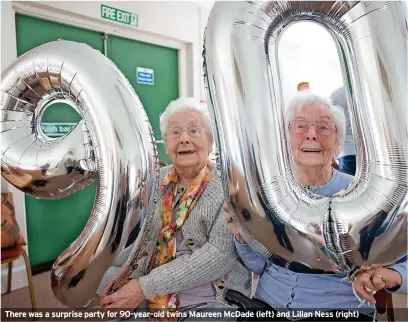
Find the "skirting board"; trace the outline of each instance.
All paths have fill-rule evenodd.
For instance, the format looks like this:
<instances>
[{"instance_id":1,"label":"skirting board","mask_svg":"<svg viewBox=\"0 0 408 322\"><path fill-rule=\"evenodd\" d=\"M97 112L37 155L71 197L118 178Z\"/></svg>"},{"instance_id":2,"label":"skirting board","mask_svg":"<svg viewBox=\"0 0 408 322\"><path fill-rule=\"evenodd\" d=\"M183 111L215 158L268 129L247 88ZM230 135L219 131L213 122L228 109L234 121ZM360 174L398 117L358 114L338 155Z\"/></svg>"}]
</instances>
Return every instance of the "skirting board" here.
<instances>
[{"instance_id":1,"label":"skirting board","mask_svg":"<svg viewBox=\"0 0 408 322\"><path fill-rule=\"evenodd\" d=\"M13 263L12 280L11 287L11 291L19 289L28 286L27 272L26 271L25 265L20 265L16 267L13 266L17 263L17 262ZM8 264L4 264L0 266L2 266L1 273L1 294L3 294L7 292L8 275Z\"/></svg>"}]
</instances>

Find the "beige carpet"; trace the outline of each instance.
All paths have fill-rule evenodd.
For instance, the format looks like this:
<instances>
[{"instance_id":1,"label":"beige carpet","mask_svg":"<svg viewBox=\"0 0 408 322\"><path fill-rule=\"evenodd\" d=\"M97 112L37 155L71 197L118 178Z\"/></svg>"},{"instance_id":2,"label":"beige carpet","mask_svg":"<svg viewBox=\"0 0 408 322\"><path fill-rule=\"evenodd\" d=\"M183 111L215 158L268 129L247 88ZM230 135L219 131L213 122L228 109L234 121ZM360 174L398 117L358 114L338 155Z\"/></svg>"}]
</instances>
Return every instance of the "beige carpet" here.
<instances>
[{"instance_id":1,"label":"beige carpet","mask_svg":"<svg viewBox=\"0 0 408 322\"><path fill-rule=\"evenodd\" d=\"M34 276L34 285L37 304L38 308L63 308L66 306L63 305L55 298L50 286L49 272L45 272ZM28 287L27 287L13 291L8 294L2 295L1 300L1 304L2 308L30 308L31 305ZM394 308L408 308L408 298L404 295L393 295ZM395 317L396 321L408 321L408 316L404 316L408 311L406 310L395 310ZM387 315L378 315L378 321L387 321Z\"/></svg>"}]
</instances>

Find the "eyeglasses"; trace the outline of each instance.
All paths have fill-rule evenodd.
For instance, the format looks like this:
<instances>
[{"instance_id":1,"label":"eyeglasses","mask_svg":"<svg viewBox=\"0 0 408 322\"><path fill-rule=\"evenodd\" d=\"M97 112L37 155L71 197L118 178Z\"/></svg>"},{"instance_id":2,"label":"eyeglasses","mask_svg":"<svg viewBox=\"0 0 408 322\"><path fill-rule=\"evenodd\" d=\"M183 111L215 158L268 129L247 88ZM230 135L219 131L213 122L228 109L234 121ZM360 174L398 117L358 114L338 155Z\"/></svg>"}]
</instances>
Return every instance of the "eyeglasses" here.
<instances>
[{"instance_id":1,"label":"eyeglasses","mask_svg":"<svg viewBox=\"0 0 408 322\"><path fill-rule=\"evenodd\" d=\"M332 122L309 122L302 120L295 120L290 123L289 127L294 130L295 133L307 133L311 125L314 125L317 132L322 135L328 135L332 133L337 131L336 124Z\"/></svg>"},{"instance_id":2,"label":"eyeglasses","mask_svg":"<svg viewBox=\"0 0 408 322\"><path fill-rule=\"evenodd\" d=\"M187 129L182 129L177 127L169 129L166 133L166 136L172 138L177 138L181 136L184 131L186 131L189 136L192 137L196 138L201 136L205 131L199 127L191 127Z\"/></svg>"}]
</instances>

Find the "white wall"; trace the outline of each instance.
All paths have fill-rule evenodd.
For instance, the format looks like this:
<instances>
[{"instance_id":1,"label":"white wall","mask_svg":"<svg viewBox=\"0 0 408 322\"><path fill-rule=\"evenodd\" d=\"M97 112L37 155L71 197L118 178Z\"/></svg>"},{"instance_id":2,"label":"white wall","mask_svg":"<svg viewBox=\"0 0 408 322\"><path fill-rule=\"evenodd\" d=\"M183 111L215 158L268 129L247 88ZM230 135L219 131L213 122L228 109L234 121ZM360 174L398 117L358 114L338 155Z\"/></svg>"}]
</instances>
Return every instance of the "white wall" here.
<instances>
[{"instance_id":1,"label":"white wall","mask_svg":"<svg viewBox=\"0 0 408 322\"><path fill-rule=\"evenodd\" d=\"M309 82L312 91L323 96L330 96L332 92L343 84L340 63L337 51L333 40L328 32L320 26L314 23L306 22L291 25L284 33L279 44L279 63L283 94L285 105L297 93L297 84L301 82Z\"/></svg>"},{"instance_id":2,"label":"white wall","mask_svg":"<svg viewBox=\"0 0 408 322\"><path fill-rule=\"evenodd\" d=\"M16 45L16 41L15 24L14 15L11 2L2 1L1 4L1 68L2 72L6 66L12 62L17 56Z\"/></svg>"},{"instance_id":3,"label":"white wall","mask_svg":"<svg viewBox=\"0 0 408 322\"><path fill-rule=\"evenodd\" d=\"M11 2L2 2L1 3L1 72L17 57L16 50L15 23L14 14ZM13 193L13 198L15 207L16 219L19 225L21 232L27 242L27 236L25 210L24 194L10 185L1 177L1 191L5 192L9 191ZM20 288L28 285L27 278L25 271L25 266L24 261L21 257L19 260L13 263L13 270L12 289ZM1 279L2 284L1 287L2 293L6 292L7 284L7 266L2 264Z\"/></svg>"}]
</instances>

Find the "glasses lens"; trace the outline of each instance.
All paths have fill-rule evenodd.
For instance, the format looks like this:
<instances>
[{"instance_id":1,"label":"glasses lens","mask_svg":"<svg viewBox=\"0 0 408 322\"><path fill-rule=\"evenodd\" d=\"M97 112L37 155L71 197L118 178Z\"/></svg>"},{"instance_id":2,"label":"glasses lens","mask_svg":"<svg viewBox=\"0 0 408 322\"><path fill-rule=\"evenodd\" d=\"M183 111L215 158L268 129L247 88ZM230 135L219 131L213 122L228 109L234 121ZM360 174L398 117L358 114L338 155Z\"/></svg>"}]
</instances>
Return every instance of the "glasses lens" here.
<instances>
[{"instance_id":1,"label":"glasses lens","mask_svg":"<svg viewBox=\"0 0 408 322\"><path fill-rule=\"evenodd\" d=\"M294 121L293 123L293 127L296 132L302 133L307 131L309 126L307 121Z\"/></svg>"},{"instance_id":2,"label":"glasses lens","mask_svg":"<svg viewBox=\"0 0 408 322\"><path fill-rule=\"evenodd\" d=\"M180 128L173 128L168 131L168 135L172 137L179 137L181 135L182 131Z\"/></svg>"},{"instance_id":3,"label":"glasses lens","mask_svg":"<svg viewBox=\"0 0 408 322\"><path fill-rule=\"evenodd\" d=\"M193 137L197 137L201 135L202 131L199 127L192 127L188 129L188 132L189 136Z\"/></svg>"},{"instance_id":4,"label":"glasses lens","mask_svg":"<svg viewBox=\"0 0 408 322\"><path fill-rule=\"evenodd\" d=\"M324 134L328 134L334 131L335 129L335 128L334 124L330 123L320 122L316 124L317 130L319 133Z\"/></svg>"}]
</instances>

